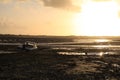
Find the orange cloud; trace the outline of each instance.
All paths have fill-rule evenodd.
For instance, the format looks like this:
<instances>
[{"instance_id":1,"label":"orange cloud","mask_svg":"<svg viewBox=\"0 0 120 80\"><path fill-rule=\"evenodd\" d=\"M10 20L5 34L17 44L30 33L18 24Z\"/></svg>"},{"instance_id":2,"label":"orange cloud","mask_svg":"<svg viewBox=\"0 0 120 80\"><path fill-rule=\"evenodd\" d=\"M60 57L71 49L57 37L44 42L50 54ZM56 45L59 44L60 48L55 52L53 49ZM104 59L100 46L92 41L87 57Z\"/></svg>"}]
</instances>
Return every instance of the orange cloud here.
<instances>
[{"instance_id":1,"label":"orange cloud","mask_svg":"<svg viewBox=\"0 0 120 80\"><path fill-rule=\"evenodd\" d=\"M11 2L13 0L0 0L0 3L4 3L5 4Z\"/></svg>"}]
</instances>

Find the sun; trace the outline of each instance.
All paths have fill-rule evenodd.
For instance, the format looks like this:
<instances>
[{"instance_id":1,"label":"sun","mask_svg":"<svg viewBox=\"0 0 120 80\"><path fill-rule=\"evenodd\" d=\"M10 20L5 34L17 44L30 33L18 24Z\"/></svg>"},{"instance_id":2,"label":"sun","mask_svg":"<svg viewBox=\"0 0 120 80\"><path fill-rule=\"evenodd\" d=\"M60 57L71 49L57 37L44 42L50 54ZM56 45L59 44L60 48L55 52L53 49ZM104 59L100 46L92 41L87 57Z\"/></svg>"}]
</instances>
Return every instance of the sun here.
<instances>
[{"instance_id":1,"label":"sun","mask_svg":"<svg viewBox=\"0 0 120 80\"><path fill-rule=\"evenodd\" d=\"M120 35L120 19L118 17L118 7L117 3L113 1L100 2L96 2L90 1L92 2L88 2L82 5L82 12L75 14L73 21L74 27L74 31L75 35L80 35L95 36L116 36Z\"/></svg>"}]
</instances>

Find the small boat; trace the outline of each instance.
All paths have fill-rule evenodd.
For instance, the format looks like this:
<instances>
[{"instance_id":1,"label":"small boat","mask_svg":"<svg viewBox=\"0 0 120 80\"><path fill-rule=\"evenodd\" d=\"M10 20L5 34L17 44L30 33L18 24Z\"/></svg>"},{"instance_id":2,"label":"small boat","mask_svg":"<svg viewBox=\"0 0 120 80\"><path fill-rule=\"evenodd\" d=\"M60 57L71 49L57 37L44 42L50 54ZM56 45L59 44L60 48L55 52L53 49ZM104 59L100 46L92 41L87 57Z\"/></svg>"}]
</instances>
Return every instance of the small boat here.
<instances>
[{"instance_id":1,"label":"small boat","mask_svg":"<svg viewBox=\"0 0 120 80\"><path fill-rule=\"evenodd\" d=\"M25 50L36 50L38 48L36 44L37 43L31 42L26 42L23 44L18 46L18 48Z\"/></svg>"}]
</instances>

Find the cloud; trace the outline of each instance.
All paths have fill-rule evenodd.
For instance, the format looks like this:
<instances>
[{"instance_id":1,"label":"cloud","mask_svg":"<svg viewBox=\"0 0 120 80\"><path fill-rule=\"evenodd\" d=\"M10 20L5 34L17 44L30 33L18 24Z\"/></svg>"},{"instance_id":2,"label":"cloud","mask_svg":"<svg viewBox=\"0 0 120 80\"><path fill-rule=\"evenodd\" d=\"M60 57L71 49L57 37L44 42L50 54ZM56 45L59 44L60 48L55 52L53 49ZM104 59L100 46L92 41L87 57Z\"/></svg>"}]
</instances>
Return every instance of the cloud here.
<instances>
[{"instance_id":1,"label":"cloud","mask_svg":"<svg viewBox=\"0 0 120 80\"><path fill-rule=\"evenodd\" d=\"M79 10L81 9L80 6L76 5L73 4L73 1L75 2L76 0L75 1L73 0L14 0L16 1L12 0L0 0L0 3L5 3L18 2L25 2L29 1L33 2L36 1L36 2L41 4L39 5L44 5L44 7L50 7L62 9L75 12L81 11ZM83 0L78 0L81 1Z\"/></svg>"},{"instance_id":2,"label":"cloud","mask_svg":"<svg viewBox=\"0 0 120 80\"><path fill-rule=\"evenodd\" d=\"M31 0L17 0L15 1L24 2L29 1Z\"/></svg>"},{"instance_id":3,"label":"cloud","mask_svg":"<svg viewBox=\"0 0 120 80\"><path fill-rule=\"evenodd\" d=\"M50 7L59 8L71 11L75 11L76 12L80 11L80 6L74 5L72 4L72 0L41 0L39 1L43 1L44 5L45 6Z\"/></svg>"},{"instance_id":4,"label":"cloud","mask_svg":"<svg viewBox=\"0 0 120 80\"><path fill-rule=\"evenodd\" d=\"M59 7L63 7L70 6L72 5L70 0L43 0L44 4L47 6Z\"/></svg>"},{"instance_id":5,"label":"cloud","mask_svg":"<svg viewBox=\"0 0 120 80\"><path fill-rule=\"evenodd\" d=\"M6 4L11 2L13 0L0 0L0 3L2 3Z\"/></svg>"},{"instance_id":6,"label":"cloud","mask_svg":"<svg viewBox=\"0 0 120 80\"><path fill-rule=\"evenodd\" d=\"M15 0L4 0L0 0L0 3L7 4L12 2ZM14 1L22 2L29 1L31 0L16 0Z\"/></svg>"}]
</instances>

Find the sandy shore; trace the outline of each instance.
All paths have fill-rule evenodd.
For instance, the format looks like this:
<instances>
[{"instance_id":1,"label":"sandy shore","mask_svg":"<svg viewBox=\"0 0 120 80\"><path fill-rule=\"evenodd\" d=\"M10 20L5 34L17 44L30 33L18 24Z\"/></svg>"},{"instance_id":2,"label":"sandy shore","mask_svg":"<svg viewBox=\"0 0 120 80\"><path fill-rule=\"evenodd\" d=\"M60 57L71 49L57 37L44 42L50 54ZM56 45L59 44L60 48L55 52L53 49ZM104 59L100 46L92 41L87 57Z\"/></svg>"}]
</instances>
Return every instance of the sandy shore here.
<instances>
[{"instance_id":1,"label":"sandy shore","mask_svg":"<svg viewBox=\"0 0 120 80\"><path fill-rule=\"evenodd\" d=\"M120 57L119 55L105 56L85 56L61 55L57 54L57 51L49 48L40 48L39 46L38 50L32 51L22 51L17 49L16 46L0 46L0 50L5 50L14 51L17 53L5 54L0 54L0 80L120 80Z\"/></svg>"}]
</instances>

